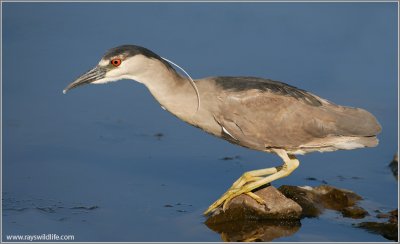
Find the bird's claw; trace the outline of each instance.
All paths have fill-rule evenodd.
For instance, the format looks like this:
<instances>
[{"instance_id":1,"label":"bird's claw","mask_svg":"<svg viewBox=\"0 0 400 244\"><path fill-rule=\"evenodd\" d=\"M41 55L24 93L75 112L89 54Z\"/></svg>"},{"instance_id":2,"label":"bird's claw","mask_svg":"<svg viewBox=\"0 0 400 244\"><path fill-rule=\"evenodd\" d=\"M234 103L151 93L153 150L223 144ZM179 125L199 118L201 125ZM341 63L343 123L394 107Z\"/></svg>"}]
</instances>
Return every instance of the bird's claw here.
<instances>
[{"instance_id":1,"label":"bird's claw","mask_svg":"<svg viewBox=\"0 0 400 244\"><path fill-rule=\"evenodd\" d=\"M220 206L222 205L222 209L224 212L227 208L230 201L236 197L242 194L246 194L247 195L262 205L266 205L266 203L264 199L252 192L251 191L247 192L246 193L244 189L230 189L220 198L211 205L204 213L206 215L214 211Z\"/></svg>"},{"instance_id":2,"label":"bird's claw","mask_svg":"<svg viewBox=\"0 0 400 244\"><path fill-rule=\"evenodd\" d=\"M212 212L216 209L222 204L226 205L224 203L234 191L235 190L228 190L227 192L223 194L220 198L211 205L209 207L204 213L204 215L206 215Z\"/></svg>"},{"instance_id":3,"label":"bird's claw","mask_svg":"<svg viewBox=\"0 0 400 244\"><path fill-rule=\"evenodd\" d=\"M264 199L263 199L259 196L252 192L248 192L244 193L246 194L250 197L254 199L256 201L261 205L266 205L266 203Z\"/></svg>"}]
</instances>

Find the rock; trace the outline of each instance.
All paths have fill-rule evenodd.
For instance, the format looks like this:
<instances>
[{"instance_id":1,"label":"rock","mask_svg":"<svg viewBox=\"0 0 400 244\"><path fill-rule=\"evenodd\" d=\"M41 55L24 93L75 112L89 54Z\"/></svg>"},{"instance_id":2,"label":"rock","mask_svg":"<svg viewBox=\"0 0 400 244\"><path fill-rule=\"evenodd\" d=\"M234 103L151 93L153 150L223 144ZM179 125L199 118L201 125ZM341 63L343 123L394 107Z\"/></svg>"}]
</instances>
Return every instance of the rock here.
<instances>
[{"instance_id":1,"label":"rock","mask_svg":"<svg viewBox=\"0 0 400 244\"><path fill-rule=\"evenodd\" d=\"M367 211L362 208L358 206L350 206L345 208L341 211L344 218L345 217L356 219L361 219L368 215L369 215Z\"/></svg>"},{"instance_id":2,"label":"rock","mask_svg":"<svg viewBox=\"0 0 400 244\"><path fill-rule=\"evenodd\" d=\"M382 235L384 237L389 240L398 241L398 225L394 223L386 222L387 223L371 222L363 222L359 224L358 223L357 227L365 229L370 232Z\"/></svg>"},{"instance_id":3,"label":"rock","mask_svg":"<svg viewBox=\"0 0 400 244\"><path fill-rule=\"evenodd\" d=\"M319 195L315 194L316 193L309 189L313 189L310 187L302 187L294 186L284 185L280 187L277 189L281 192L287 197L293 200L298 203L301 207L302 208L302 212L301 217L315 217L319 216L322 212L323 210L323 206L319 201Z\"/></svg>"},{"instance_id":4,"label":"rock","mask_svg":"<svg viewBox=\"0 0 400 244\"><path fill-rule=\"evenodd\" d=\"M233 221L215 224L216 223L212 223L206 222L206 225L212 230L221 234L221 238L223 241L236 242L244 242L263 241L261 242L271 241L277 238L283 237L290 236L297 232L300 229L301 225L299 220L281 220L279 221L273 220L262 221L244 220L241 221Z\"/></svg>"},{"instance_id":5,"label":"rock","mask_svg":"<svg viewBox=\"0 0 400 244\"><path fill-rule=\"evenodd\" d=\"M302 210L298 204L292 200L287 198L273 186L268 186L253 192L267 202L265 205L260 204L252 198L245 194L243 194L234 198L229 202L225 211L223 211L221 207L215 211L206 221L206 225L215 225L215 224L233 221L248 220L299 220Z\"/></svg>"},{"instance_id":6,"label":"rock","mask_svg":"<svg viewBox=\"0 0 400 244\"><path fill-rule=\"evenodd\" d=\"M303 208L302 217L317 217L322 213L324 209L330 209L342 212L344 217L358 218L369 213L360 207L353 207L356 203L363 198L353 192L347 190L341 189L326 185L322 185L314 188L309 186L301 187L284 185L278 189L287 197L298 203Z\"/></svg>"},{"instance_id":7,"label":"rock","mask_svg":"<svg viewBox=\"0 0 400 244\"><path fill-rule=\"evenodd\" d=\"M396 209L389 212L390 215L389 220L390 223L395 223L397 226L398 222L398 209Z\"/></svg>"},{"instance_id":8,"label":"rock","mask_svg":"<svg viewBox=\"0 0 400 244\"><path fill-rule=\"evenodd\" d=\"M392 172L394 177L398 180L398 154L396 153L391 163L388 165Z\"/></svg>"},{"instance_id":9,"label":"rock","mask_svg":"<svg viewBox=\"0 0 400 244\"><path fill-rule=\"evenodd\" d=\"M379 213L375 216L378 218L388 218L391 216L388 214L383 213Z\"/></svg>"},{"instance_id":10,"label":"rock","mask_svg":"<svg viewBox=\"0 0 400 244\"><path fill-rule=\"evenodd\" d=\"M398 241L398 208L387 213L378 213L377 218L385 218L389 219L385 222L363 222L357 225L357 227L365 229L370 232L382 235L384 237L387 239L391 240Z\"/></svg>"},{"instance_id":11,"label":"rock","mask_svg":"<svg viewBox=\"0 0 400 244\"><path fill-rule=\"evenodd\" d=\"M354 206L357 201L362 200L362 197L351 191L345 189L341 189L326 185L320 185L322 186L315 187L314 190L316 193L320 195L320 199L322 203L325 208L334 210L341 211L347 207L349 207Z\"/></svg>"},{"instance_id":12,"label":"rock","mask_svg":"<svg viewBox=\"0 0 400 244\"><path fill-rule=\"evenodd\" d=\"M394 209L396 210L389 211L388 213L383 213L379 210L375 210L376 214L377 213L376 217L379 218L384 218L389 219L388 221L393 223L397 223L398 219L398 209Z\"/></svg>"}]
</instances>

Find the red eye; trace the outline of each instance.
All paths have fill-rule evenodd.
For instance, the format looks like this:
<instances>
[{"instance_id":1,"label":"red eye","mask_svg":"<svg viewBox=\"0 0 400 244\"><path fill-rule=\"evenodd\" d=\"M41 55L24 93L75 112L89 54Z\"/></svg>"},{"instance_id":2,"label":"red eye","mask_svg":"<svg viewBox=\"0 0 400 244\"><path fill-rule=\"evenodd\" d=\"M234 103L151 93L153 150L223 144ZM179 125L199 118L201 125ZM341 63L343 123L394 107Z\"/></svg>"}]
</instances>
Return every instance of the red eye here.
<instances>
[{"instance_id":1,"label":"red eye","mask_svg":"<svg viewBox=\"0 0 400 244\"><path fill-rule=\"evenodd\" d=\"M122 62L121 59L112 59L110 62L113 66L118 67L121 63Z\"/></svg>"}]
</instances>

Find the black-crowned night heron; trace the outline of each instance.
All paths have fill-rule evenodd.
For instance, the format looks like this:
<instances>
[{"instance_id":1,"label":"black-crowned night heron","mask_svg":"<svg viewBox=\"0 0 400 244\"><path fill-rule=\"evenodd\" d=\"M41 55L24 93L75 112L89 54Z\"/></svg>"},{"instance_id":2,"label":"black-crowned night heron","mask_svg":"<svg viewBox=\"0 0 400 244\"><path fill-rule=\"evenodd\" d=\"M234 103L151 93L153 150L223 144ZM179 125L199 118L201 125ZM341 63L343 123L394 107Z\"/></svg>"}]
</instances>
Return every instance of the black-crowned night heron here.
<instances>
[{"instance_id":1,"label":"black-crowned night heron","mask_svg":"<svg viewBox=\"0 0 400 244\"><path fill-rule=\"evenodd\" d=\"M209 213L222 205L224 209L226 205L232 198L241 194L246 194L263 204L265 202L251 191L277 179L287 176L299 166L299 162L294 155L318 151L323 152L341 149L352 149L377 146L378 142L376 136L381 130L380 125L372 114L363 109L340 106L319 97L313 94L281 82L266 79L251 77L212 77L195 80L181 76L170 64L168 60L143 47L132 45L124 45L108 50L97 66L80 77L66 88L64 92L81 85L88 84L100 84L123 79L132 79L144 84L163 108L167 110L182 120L211 134L243 147L277 154L285 162L282 166L251 171L244 173L238 180L234 182L230 189L208 208L205 214Z\"/></svg>"}]
</instances>

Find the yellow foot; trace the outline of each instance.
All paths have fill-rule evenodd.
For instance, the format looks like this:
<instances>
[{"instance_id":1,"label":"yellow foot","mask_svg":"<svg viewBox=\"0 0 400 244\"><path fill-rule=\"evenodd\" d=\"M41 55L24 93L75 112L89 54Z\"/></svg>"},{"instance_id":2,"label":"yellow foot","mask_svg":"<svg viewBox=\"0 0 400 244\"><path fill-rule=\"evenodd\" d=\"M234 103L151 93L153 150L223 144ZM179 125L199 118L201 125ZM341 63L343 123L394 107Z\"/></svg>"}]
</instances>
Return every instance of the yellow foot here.
<instances>
[{"instance_id":1,"label":"yellow foot","mask_svg":"<svg viewBox=\"0 0 400 244\"><path fill-rule=\"evenodd\" d=\"M220 205L224 203L224 201L228 198L230 194L233 194L234 190L228 190L225 194L211 205L209 207L204 213L204 215L206 215L212 212L217 209Z\"/></svg>"},{"instance_id":2,"label":"yellow foot","mask_svg":"<svg viewBox=\"0 0 400 244\"><path fill-rule=\"evenodd\" d=\"M244 187L250 183L256 182L264 178L260 176L276 173L277 172L276 168L269 168L267 169L257 170L244 173L238 180L236 180L226 193L225 193L204 212L204 216L210 213L223 204L223 210L225 210L228 202L235 197L243 193L246 194L261 204L265 204L265 201L255 194L250 191L253 189L248 189L241 191ZM236 193L242 191L238 194Z\"/></svg>"},{"instance_id":3,"label":"yellow foot","mask_svg":"<svg viewBox=\"0 0 400 244\"><path fill-rule=\"evenodd\" d=\"M231 200L237 196L242 195L240 194L245 194L252 198L260 204L262 205L266 205L266 202L260 197L252 192L247 192L239 191L234 194L228 197L223 204L222 210L223 208L224 212L227 208L228 204Z\"/></svg>"},{"instance_id":4,"label":"yellow foot","mask_svg":"<svg viewBox=\"0 0 400 244\"><path fill-rule=\"evenodd\" d=\"M262 198L252 192L246 192L248 193L244 193L249 196L255 200L260 204L264 205L267 203Z\"/></svg>"},{"instance_id":5,"label":"yellow foot","mask_svg":"<svg viewBox=\"0 0 400 244\"><path fill-rule=\"evenodd\" d=\"M245 194L252 198L256 201L261 204L265 204L265 202L262 198L250 191L246 192L245 191L244 189L230 189L219 199L212 204L204 213L206 215L210 213L216 209L221 205L223 205L222 209L225 210L228 205L229 202L234 198L242 194Z\"/></svg>"},{"instance_id":6,"label":"yellow foot","mask_svg":"<svg viewBox=\"0 0 400 244\"><path fill-rule=\"evenodd\" d=\"M208 208L204 213L206 215L217 209L219 206L223 205L223 210L225 210L229 202L234 198L242 194L246 194L254 199L261 204L265 204L265 201L251 191L266 184L283 177L287 176L299 166L299 162L294 155L288 155L285 150L281 149L274 149L274 152L283 159L284 163L281 168L271 168L252 171L244 173L238 180L234 182L231 188Z\"/></svg>"}]
</instances>

